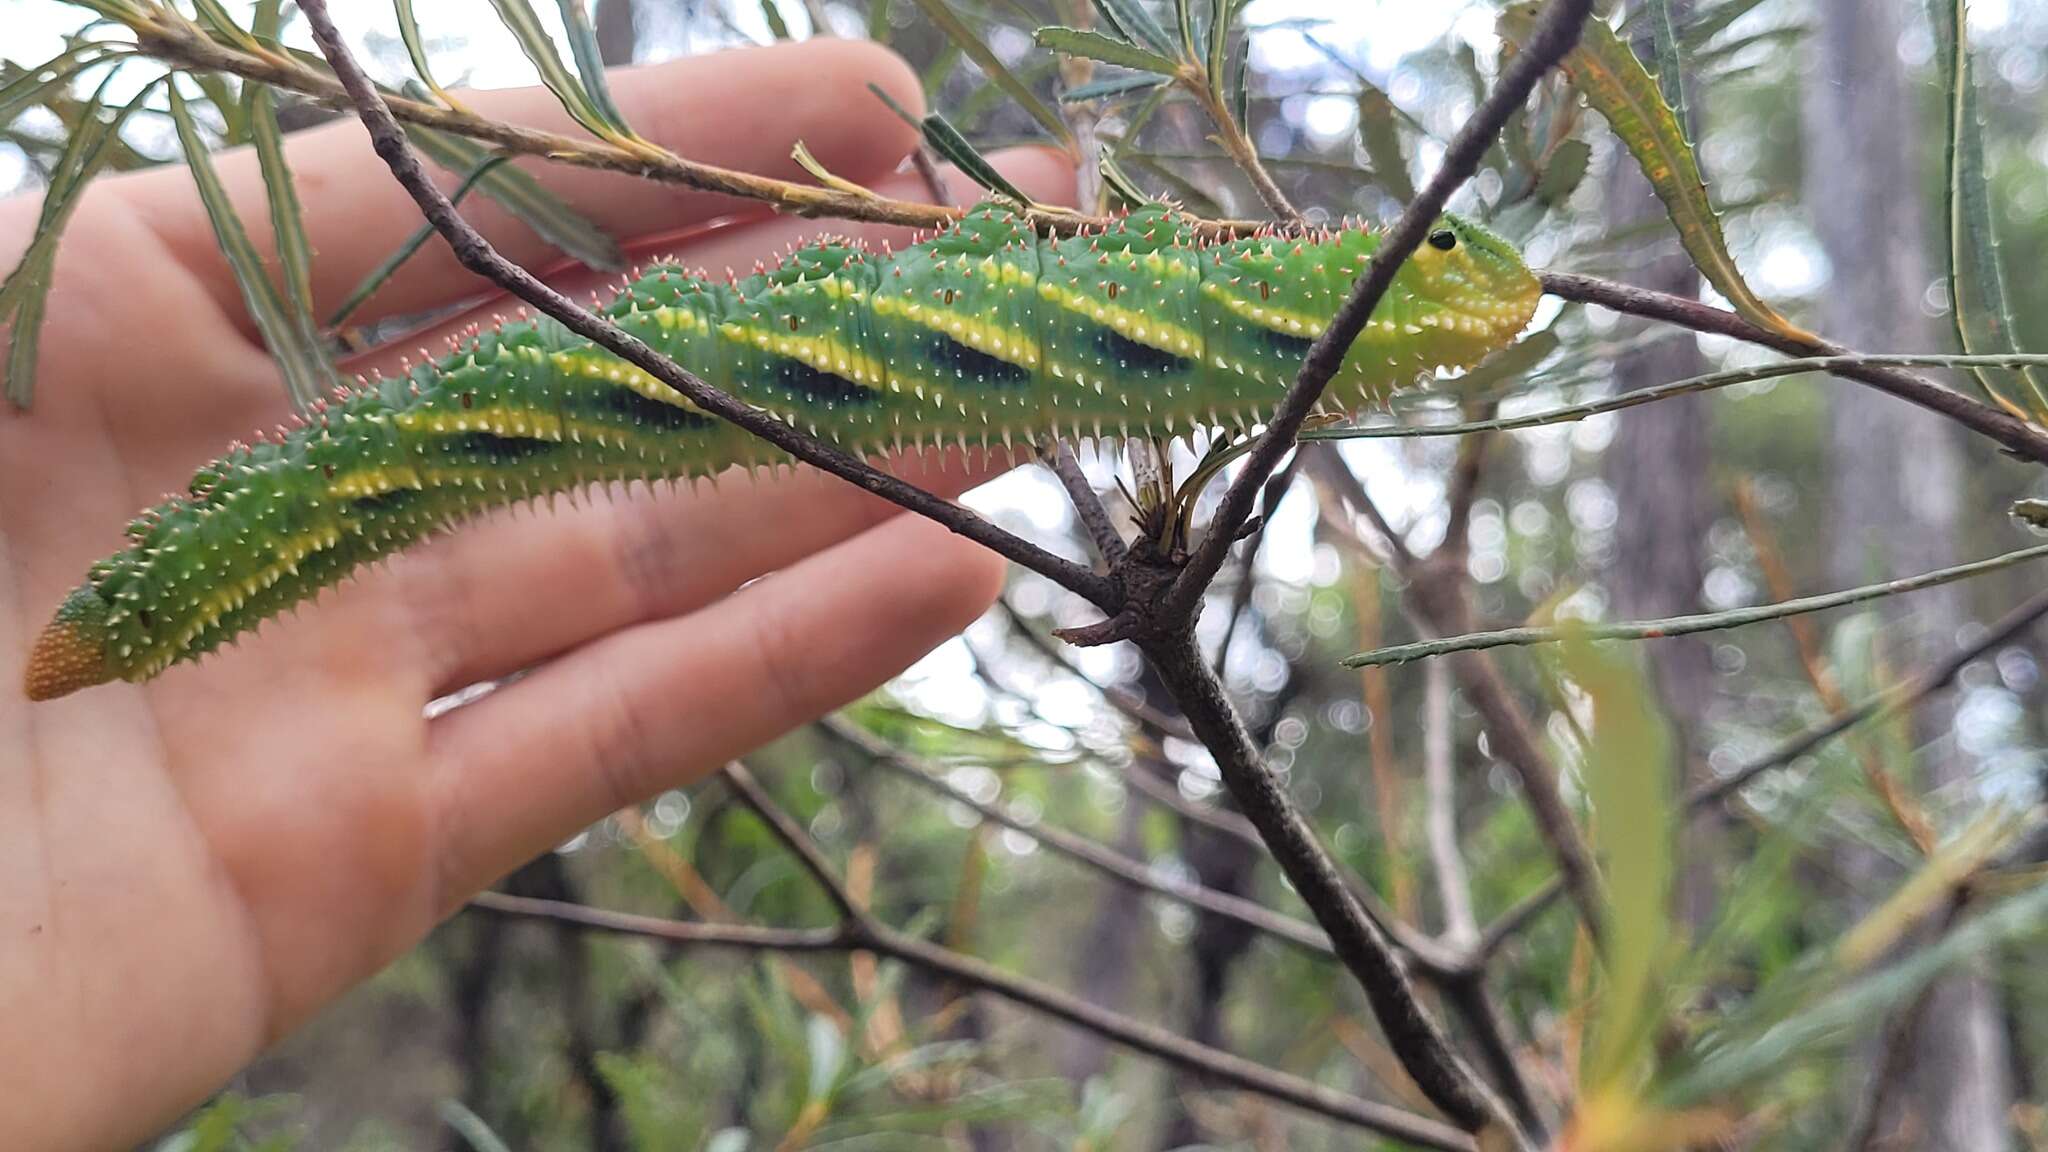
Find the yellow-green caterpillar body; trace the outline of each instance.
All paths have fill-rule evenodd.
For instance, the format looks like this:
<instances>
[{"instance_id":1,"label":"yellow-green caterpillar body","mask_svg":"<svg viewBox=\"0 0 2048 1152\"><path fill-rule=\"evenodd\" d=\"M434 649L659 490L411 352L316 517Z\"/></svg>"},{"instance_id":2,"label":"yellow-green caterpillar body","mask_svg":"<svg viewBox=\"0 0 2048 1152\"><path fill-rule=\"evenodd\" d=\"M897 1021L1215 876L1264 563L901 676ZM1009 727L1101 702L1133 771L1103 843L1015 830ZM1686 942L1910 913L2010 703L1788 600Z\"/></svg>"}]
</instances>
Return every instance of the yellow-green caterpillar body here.
<instances>
[{"instance_id":1,"label":"yellow-green caterpillar body","mask_svg":"<svg viewBox=\"0 0 2048 1152\"><path fill-rule=\"evenodd\" d=\"M1380 242L1375 230L1344 228L1202 243L1186 218L1158 207L1136 211L1104 230L1058 240L1036 237L1012 208L990 201L938 234L892 254L821 242L743 280L715 280L659 264L630 280L603 311L618 324L706 380L791 424L865 455L922 445L1035 443L1066 435L1172 436L1200 427L1247 428L1267 418ZM42 634L25 671L28 696L41 700L114 679L141 681L211 650L374 560L488 508L599 483L713 475L733 466L780 462L777 450L690 405L680 394L545 318L485 331L436 360L345 394L281 438L236 449L198 471L187 494L151 508L129 526L130 546L94 566ZM1466 368L1514 339L1530 320L1541 289L1514 249L1482 228L1447 216L1401 268L1326 394L1331 407L1361 408L1442 368Z\"/></svg>"}]
</instances>

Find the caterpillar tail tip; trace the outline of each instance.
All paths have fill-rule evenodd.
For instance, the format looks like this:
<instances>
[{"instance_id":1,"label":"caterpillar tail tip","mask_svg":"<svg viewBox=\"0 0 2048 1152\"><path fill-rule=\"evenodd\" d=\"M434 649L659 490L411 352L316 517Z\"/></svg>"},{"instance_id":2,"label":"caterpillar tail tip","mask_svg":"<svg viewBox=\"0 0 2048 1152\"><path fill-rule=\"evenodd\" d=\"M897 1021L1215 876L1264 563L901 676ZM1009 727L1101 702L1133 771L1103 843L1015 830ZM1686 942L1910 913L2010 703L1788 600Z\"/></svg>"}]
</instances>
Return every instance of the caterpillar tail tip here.
<instances>
[{"instance_id":1,"label":"caterpillar tail tip","mask_svg":"<svg viewBox=\"0 0 2048 1152\"><path fill-rule=\"evenodd\" d=\"M80 611L79 597L75 592L41 633L31 651L23 676L24 693L30 701L47 701L112 680L116 677L107 667L104 645L94 639L100 631L92 614Z\"/></svg>"}]
</instances>

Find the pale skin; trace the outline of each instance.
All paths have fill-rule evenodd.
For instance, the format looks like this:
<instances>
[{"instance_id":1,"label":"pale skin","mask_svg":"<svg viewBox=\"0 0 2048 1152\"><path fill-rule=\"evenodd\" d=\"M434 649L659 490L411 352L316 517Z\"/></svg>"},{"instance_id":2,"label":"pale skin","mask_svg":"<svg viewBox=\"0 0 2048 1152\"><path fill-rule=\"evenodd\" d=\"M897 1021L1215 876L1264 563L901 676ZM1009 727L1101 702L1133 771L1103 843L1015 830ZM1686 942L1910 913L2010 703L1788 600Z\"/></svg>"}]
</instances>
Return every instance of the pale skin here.
<instances>
[{"instance_id":1,"label":"pale skin","mask_svg":"<svg viewBox=\"0 0 2048 1152\"><path fill-rule=\"evenodd\" d=\"M33 637L92 560L120 546L120 525L232 440L287 419L284 394L216 248L187 172L175 166L94 184L66 234L48 307L35 410L0 423L0 911L0 1145L56 1150L126 1148L176 1119L279 1037L408 948L479 889L614 809L700 779L723 762L868 691L973 620L997 593L1002 567L993 555L837 481L809 474L497 516L399 557L230 651L141 687L118 683L30 706L15 683ZM692 60L618 75L613 93L640 132L692 159L798 180L789 147L799 138L834 172L903 198L927 195L916 176L892 175L915 138L864 89L872 81L915 109L919 85L900 61L870 44L824 41ZM352 121L291 137L290 148L308 218L323 316L419 222ZM686 238L654 239L745 206L625 178L536 165L535 173L642 256L672 253L695 265L748 268L819 227L778 218ZM362 315L405 314L478 295L480 287L437 242L419 254ZM1006 154L1000 166L1031 196L1054 201L1071 192L1071 172L1050 152ZM556 259L526 228L476 198L464 209L510 257L545 267ZM533 90L474 95L477 111L516 122L567 128L550 95ZM253 156L224 154L219 165L254 232L268 225ZM0 200L0 265L11 267L31 238L37 202ZM422 705L460 686L538 666L526 679L430 721ZM956 462L948 470L901 469L949 495L977 479ZM346 367L362 373L396 365L400 349L381 349ZM586 298L598 277L566 275L555 282ZM441 347L439 330L406 344Z\"/></svg>"}]
</instances>

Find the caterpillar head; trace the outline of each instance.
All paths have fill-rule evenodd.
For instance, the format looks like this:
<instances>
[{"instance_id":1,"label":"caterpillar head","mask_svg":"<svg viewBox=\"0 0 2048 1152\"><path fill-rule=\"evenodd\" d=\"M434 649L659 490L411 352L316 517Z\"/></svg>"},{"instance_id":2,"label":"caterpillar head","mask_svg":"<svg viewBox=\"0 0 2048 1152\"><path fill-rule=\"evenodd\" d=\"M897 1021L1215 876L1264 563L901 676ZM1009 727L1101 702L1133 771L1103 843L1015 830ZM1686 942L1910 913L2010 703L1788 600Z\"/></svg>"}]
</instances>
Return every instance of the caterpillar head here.
<instances>
[{"instance_id":1,"label":"caterpillar head","mask_svg":"<svg viewBox=\"0 0 2048 1152\"><path fill-rule=\"evenodd\" d=\"M116 672L109 667L108 654L110 646L109 605L89 583L72 591L35 643L24 673L24 688L29 699L38 701L51 699L118 678Z\"/></svg>"},{"instance_id":2,"label":"caterpillar head","mask_svg":"<svg viewBox=\"0 0 2048 1152\"><path fill-rule=\"evenodd\" d=\"M1412 278L1415 293L1471 324L1469 333L1496 347L1508 343L1529 323L1541 294L1541 286L1512 245L1485 227L1448 213L1439 218L1404 267L1403 274Z\"/></svg>"}]
</instances>

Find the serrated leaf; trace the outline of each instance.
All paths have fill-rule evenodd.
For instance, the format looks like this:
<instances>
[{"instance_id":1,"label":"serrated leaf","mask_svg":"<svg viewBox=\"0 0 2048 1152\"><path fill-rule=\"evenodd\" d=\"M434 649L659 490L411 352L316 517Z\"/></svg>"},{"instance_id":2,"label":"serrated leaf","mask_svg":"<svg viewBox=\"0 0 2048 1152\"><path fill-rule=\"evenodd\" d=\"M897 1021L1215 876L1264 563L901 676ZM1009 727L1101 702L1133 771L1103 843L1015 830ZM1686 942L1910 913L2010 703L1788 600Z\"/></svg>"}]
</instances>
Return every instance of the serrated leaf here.
<instances>
[{"instance_id":1,"label":"serrated leaf","mask_svg":"<svg viewBox=\"0 0 2048 1152\"><path fill-rule=\"evenodd\" d=\"M1034 39L1041 47L1070 56L1076 56L1162 76L1171 76L1179 66L1174 60L1164 55L1094 32L1062 26L1047 26L1035 30Z\"/></svg>"},{"instance_id":2,"label":"serrated leaf","mask_svg":"<svg viewBox=\"0 0 2048 1152\"><path fill-rule=\"evenodd\" d=\"M988 45L968 28L945 0L915 0L919 7L959 50L973 60L989 80L1000 87L1015 100L1070 153L1076 149L1072 134L1058 112L1043 101L1006 66Z\"/></svg>"},{"instance_id":3,"label":"serrated leaf","mask_svg":"<svg viewBox=\"0 0 2048 1152\"><path fill-rule=\"evenodd\" d=\"M1594 811L1593 826L1611 907L1606 952L1606 976L1580 1081L1589 1094L1633 1081L1649 1051L1661 1016L1655 979L1671 930L1669 903L1675 829L1671 816L1674 769L1670 733L1653 706L1639 674L1624 658L1582 639L1567 641L1562 653L1562 669L1592 702L1593 721L1583 774Z\"/></svg>"},{"instance_id":4,"label":"serrated leaf","mask_svg":"<svg viewBox=\"0 0 2048 1152\"><path fill-rule=\"evenodd\" d=\"M1227 78L1231 36L1237 7L1233 0L1213 0L1215 9L1208 31L1206 70L1212 87L1220 102L1227 106L1227 93L1223 88Z\"/></svg>"},{"instance_id":5,"label":"serrated leaf","mask_svg":"<svg viewBox=\"0 0 2048 1152\"><path fill-rule=\"evenodd\" d=\"M2017 351L1997 236L1994 227L1973 67L1962 0L1929 0L1940 49L1941 73L1947 92L1946 198L1948 279L1951 320L1960 346L1968 354L1997 354ZM2034 420L2048 419L2048 378L2030 368L2017 373L2032 394ZM2012 383L2011 375L1992 369L1974 369L1971 373L1989 396L2012 408L2001 386Z\"/></svg>"},{"instance_id":6,"label":"serrated leaf","mask_svg":"<svg viewBox=\"0 0 2048 1152\"><path fill-rule=\"evenodd\" d=\"M1094 6L1108 24L1120 32L1126 41L1147 47L1160 54L1171 55L1174 49L1166 30L1154 19L1141 0L1094 0Z\"/></svg>"},{"instance_id":7,"label":"serrated leaf","mask_svg":"<svg viewBox=\"0 0 2048 1152\"><path fill-rule=\"evenodd\" d=\"M510 164L492 167L480 181L476 191L490 198L536 231L543 239L592 269L620 272L626 265L624 254L608 233L549 190L527 171ZM406 126L408 139L435 164L459 176L474 171L492 155L487 149L467 139L416 126Z\"/></svg>"},{"instance_id":8,"label":"serrated leaf","mask_svg":"<svg viewBox=\"0 0 2048 1152\"><path fill-rule=\"evenodd\" d=\"M1169 77L1142 73L1099 80L1078 86L1061 94L1059 98L1062 103L1076 103L1139 92L1148 91L1171 82Z\"/></svg>"},{"instance_id":9,"label":"serrated leaf","mask_svg":"<svg viewBox=\"0 0 2048 1152\"><path fill-rule=\"evenodd\" d=\"M312 255L304 226L302 211L275 112L273 88L257 83L249 87L248 119L270 210L272 227L283 275L285 305L298 334L299 344L310 353L319 381L314 395L322 395L339 385L339 379L321 337L315 317L312 283Z\"/></svg>"},{"instance_id":10,"label":"serrated leaf","mask_svg":"<svg viewBox=\"0 0 2048 1152\"><path fill-rule=\"evenodd\" d=\"M401 39L419 81L441 102L451 108L464 111L464 105L451 95L436 79L431 69L430 58L418 26L412 0L394 0L395 12Z\"/></svg>"},{"instance_id":11,"label":"serrated leaf","mask_svg":"<svg viewBox=\"0 0 2048 1152\"><path fill-rule=\"evenodd\" d=\"M609 93L605 67L595 31L582 0L557 0L577 71L597 112L610 124L631 135L631 129Z\"/></svg>"},{"instance_id":12,"label":"serrated leaf","mask_svg":"<svg viewBox=\"0 0 2048 1152\"><path fill-rule=\"evenodd\" d=\"M1404 204L1412 200L1415 192L1401 143L1397 109L1384 91L1361 79L1357 103L1360 139L1372 168L1374 179L1390 196Z\"/></svg>"},{"instance_id":13,"label":"serrated leaf","mask_svg":"<svg viewBox=\"0 0 2048 1152\"><path fill-rule=\"evenodd\" d=\"M209 152L175 83L169 86L171 114L191 173L220 249L234 277L249 315L280 369L290 398L298 409L306 412L321 394L331 369L324 367L325 357L318 345L308 346L269 276L217 174Z\"/></svg>"},{"instance_id":14,"label":"serrated leaf","mask_svg":"<svg viewBox=\"0 0 2048 1152\"><path fill-rule=\"evenodd\" d=\"M1721 226L1710 200L1692 146L1654 80L1604 20L1589 19L1579 42L1561 63L1574 85L1607 120L1612 131L1630 151L1677 229L1681 243L1703 275L1747 320L1786 336L1811 340L1811 335L1793 325L1750 289L1728 250ZM1519 44L1528 38L1541 5L1527 0L1504 8L1499 21L1502 36Z\"/></svg>"},{"instance_id":15,"label":"serrated leaf","mask_svg":"<svg viewBox=\"0 0 2048 1152\"><path fill-rule=\"evenodd\" d=\"M633 138L624 125L607 116L592 92L563 62L553 40L527 0L490 0L503 23L511 31L526 57L535 67L543 83L577 122L599 138L618 143Z\"/></svg>"}]
</instances>

